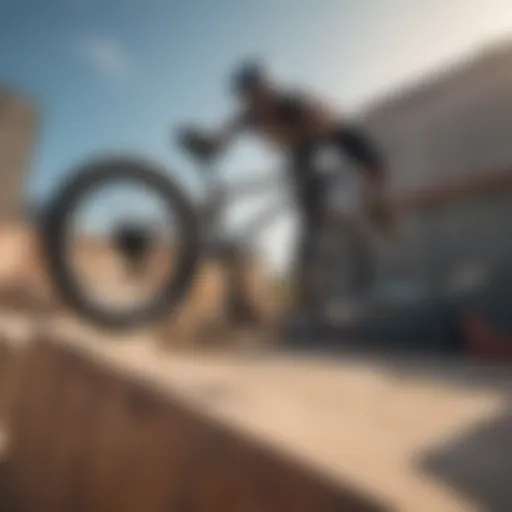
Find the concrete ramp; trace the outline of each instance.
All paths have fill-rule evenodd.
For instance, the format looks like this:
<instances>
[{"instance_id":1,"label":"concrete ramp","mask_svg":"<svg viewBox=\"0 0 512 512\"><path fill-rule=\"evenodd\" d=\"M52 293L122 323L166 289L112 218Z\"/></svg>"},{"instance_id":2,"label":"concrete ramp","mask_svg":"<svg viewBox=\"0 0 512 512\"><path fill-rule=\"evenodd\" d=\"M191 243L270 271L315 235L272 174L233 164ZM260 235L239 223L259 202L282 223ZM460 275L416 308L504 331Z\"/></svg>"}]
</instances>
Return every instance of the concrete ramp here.
<instances>
[{"instance_id":1,"label":"concrete ramp","mask_svg":"<svg viewBox=\"0 0 512 512\"><path fill-rule=\"evenodd\" d=\"M509 408L512 385L510 370L447 362L348 358L341 360L273 354L254 356L163 356L148 345L135 342L113 343L79 331L63 335L50 331L33 344L23 362L22 379L13 411L4 483L17 512L170 512L286 512L376 511L393 510L417 512L512 511L512 492L507 481L512 471L508 455L512 449L512 427Z\"/></svg>"},{"instance_id":2,"label":"concrete ramp","mask_svg":"<svg viewBox=\"0 0 512 512\"><path fill-rule=\"evenodd\" d=\"M166 390L128 371L124 371L75 346L42 340L34 344L24 362L22 386L17 394L5 478L11 501L19 512L65 511L118 512L203 511L213 512L266 511L374 511L385 510L382 504L353 489L335 483L307 467L242 434L236 429L201 412L200 408L170 388Z\"/></svg>"}]
</instances>

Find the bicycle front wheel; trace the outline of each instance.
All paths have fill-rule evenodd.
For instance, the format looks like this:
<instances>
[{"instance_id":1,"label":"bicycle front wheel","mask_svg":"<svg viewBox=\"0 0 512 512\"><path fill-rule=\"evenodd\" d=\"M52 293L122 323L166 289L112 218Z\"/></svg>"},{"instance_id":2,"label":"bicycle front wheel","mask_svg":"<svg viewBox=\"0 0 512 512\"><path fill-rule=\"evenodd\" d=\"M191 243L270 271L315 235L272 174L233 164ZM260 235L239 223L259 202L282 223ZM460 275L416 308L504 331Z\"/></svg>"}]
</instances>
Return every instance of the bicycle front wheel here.
<instances>
[{"instance_id":1,"label":"bicycle front wheel","mask_svg":"<svg viewBox=\"0 0 512 512\"><path fill-rule=\"evenodd\" d=\"M195 273L199 252L199 233L197 216L191 203L178 184L151 163L135 158L108 158L82 166L58 191L51 202L44 218L42 229L43 251L49 275L57 295L67 307L98 326L115 330L141 326L162 318L171 313L185 296ZM106 201L93 203L93 221L78 229L73 229L80 218L81 207L97 192L110 188L111 192L105 196L109 200L126 184L135 190L122 204L125 211L132 215L137 209L145 211L146 200L135 201L134 194L143 191L146 197L155 197L163 207L167 222L165 230L155 231L154 218L143 227L144 236L137 236L137 231L112 235L105 227L115 217L113 208L102 211L100 207ZM111 297L101 301L90 289L104 287L123 302L122 307ZM173 233L165 242L161 243L165 234ZM137 283L128 285L131 277L136 278Z\"/></svg>"}]
</instances>

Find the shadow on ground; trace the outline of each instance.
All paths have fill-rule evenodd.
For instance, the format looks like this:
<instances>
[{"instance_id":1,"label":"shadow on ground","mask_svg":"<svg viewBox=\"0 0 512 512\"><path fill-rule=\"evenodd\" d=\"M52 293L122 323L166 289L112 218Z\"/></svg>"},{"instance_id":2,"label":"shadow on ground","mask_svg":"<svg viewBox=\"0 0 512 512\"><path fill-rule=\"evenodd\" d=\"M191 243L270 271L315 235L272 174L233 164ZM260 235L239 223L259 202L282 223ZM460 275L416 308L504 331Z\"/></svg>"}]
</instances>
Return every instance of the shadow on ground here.
<instances>
[{"instance_id":1,"label":"shadow on ground","mask_svg":"<svg viewBox=\"0 0 512 512\"><path fill-rule=\"evenodd\" d=\"M466 496L479 505L479 510L490 512L509 512L512 508L512 485L511 481L512 469L512 408L508 407L506 412L459 435L454 439L420 456L418 461L419 467L431 477L441 481Z\"/></svg>"}]
</instances>

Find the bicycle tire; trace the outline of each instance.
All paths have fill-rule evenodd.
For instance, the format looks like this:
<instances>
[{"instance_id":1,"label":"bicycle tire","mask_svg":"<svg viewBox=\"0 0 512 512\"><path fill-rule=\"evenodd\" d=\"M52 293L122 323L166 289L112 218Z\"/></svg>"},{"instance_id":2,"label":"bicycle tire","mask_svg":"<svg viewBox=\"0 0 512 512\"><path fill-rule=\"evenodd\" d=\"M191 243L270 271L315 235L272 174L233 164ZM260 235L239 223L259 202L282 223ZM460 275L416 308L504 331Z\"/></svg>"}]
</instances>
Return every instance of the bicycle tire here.
<instances>
[{"instance_id":1,"label":"bicycle tire","mask_svg":"<svg viewBox=\"0 0 512 512\"><path fill-rule=\"evenodd\" d=\"M158 167L148 161L135 157L109 157L83 165L59 189L50 202L43 219L42 234L43 254L50 279L57 296L68 307L80 316L99 327L114 330L122 330L147 325L172 313L184 298L192 283L198 262L200 242L198 218L190 201L176 182ZM178 217L182 245L173 275L165 284L156 296L143 307L125 312L114 312L103 308L91 301L82 291L69 267L66 255L68 236L67 227L83 195L92 189L99 188L117 180L129 181L142 185L159 194Z\"/></svg>"}]
</instances>

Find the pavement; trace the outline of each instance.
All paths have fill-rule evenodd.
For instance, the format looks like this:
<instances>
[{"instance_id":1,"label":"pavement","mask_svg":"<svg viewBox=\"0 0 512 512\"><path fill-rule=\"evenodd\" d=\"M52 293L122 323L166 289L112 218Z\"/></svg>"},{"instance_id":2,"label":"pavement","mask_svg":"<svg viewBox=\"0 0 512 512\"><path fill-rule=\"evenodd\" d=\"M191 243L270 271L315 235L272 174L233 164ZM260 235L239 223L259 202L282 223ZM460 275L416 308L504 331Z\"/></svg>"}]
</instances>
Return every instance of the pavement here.
<instances>
[{"instance_id":1,"label":"pavement","mask_svg":"<svg viewBox=\"0 0 512 512\"><path fill-rule=\"evenodd\" d=\"M344 485L350 484L395 505L397 510L416 512L457 512L474 511L509 512L512 508L512 490L509 485L512 469L512 367L479 364L468 361L375 354L314 354L287 352L267 348L263 351L235 352L232 348L206 353L169 352L164 358L150 330L117 336L99 331L70 317L48 318L0 310L0 338L4 346L14 348L24 346L43 334L75 351L81 351L118 371L128 372L185 403L207 417L236 429L255 442L264 444ZM0 434L0 448L6 437Z\"/></svg>"},{"instance_id":2,"label":"pavement","mask_svg":"<svg viewBox=\"0 0 512 512\"><path fill-rule=\"evenodd\" d=\"M463 361L376 355L311 355L269 350L258 353L172 353L165 357L146 339L130 338L121 343L95 336L82 327L54 324L50 337L73 351L80 351L117 371L126 372L193 408L210 420L228 425L257 443L262 443L342 485L350 485L393 505L398 510L417 512L486 511L506 512L512 509L512 491L509 484L512 462L508 454L512 453L512 369Z\"/></svg>"}]
</instances>

